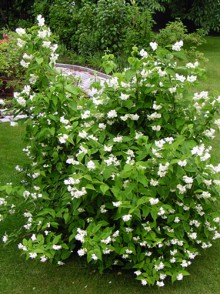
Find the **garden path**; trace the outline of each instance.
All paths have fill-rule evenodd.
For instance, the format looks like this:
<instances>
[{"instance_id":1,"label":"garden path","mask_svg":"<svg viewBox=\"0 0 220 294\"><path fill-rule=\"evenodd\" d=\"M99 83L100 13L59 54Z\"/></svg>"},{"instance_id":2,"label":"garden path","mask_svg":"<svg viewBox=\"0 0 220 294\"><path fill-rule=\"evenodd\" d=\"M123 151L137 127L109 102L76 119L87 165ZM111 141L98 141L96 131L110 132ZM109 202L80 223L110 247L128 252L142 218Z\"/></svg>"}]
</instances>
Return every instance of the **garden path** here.
<instances>
[{"instance_id":1,"label":"garden path","mask_svg":"<svg viewBox=\"0 0 220 294\"><path fill-rule=\"evenodd\" d=\"M97 71L93 70L92 69L74 65L64 64L57 64L57 69L63 73L65 75L71 75L78 79L79 81L79 85L89 96L93 96L93 92L90 88L91 85L94 81L99 80L103 81L109 78L109 76ZM9 122L17 120L24 118L24 115L19 115L14 118L9 114L6 114L4 110L0 108L0 122Z\"/></svg>"}]
</instances>

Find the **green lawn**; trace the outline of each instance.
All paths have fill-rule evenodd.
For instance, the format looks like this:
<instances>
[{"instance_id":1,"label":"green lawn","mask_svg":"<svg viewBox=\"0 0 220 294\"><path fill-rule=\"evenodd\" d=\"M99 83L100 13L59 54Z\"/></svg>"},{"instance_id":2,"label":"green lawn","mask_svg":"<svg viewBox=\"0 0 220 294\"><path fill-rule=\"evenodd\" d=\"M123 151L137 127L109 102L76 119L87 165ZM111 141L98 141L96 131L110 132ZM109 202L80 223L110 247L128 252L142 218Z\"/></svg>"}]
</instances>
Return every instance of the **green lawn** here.
<instances>
[{"instance_id":1,"label":"green lawn","mask_svg":"<svg viewBox=\"0 0 220 294\"><path fill-rule=\"evenodd\" d=\"M112 294L137 294L148 293L152 294L156 293L194 294L216 294L220 292L220 240L212 248L204 252L202 256L198 257L189 269L191 276L187 277L181 282L176 283L173 285L169 284L164 288L154 288L144 287L134 280L133 274L128 272L124 272L117 268L101 275L91 267L88 267L85 261L77 256L74 256L64 267L58 267L48 263L44 264L29 260L27 261L21 256L16 244L11 244L5 247L0 242L0 294L27 294L31 293L52 294L60 293L67 294L101 294L105 293ZM20 179L14 169L17 164L22 164L26 159L21 151L23 147L22 138L24 131L22 126L11 128L8 123L0 124L0 145L1 149L0 158L0 184L13 181L17 183ZM213 37L209 37L206 44L201 47L209 61L207 65L207 80L202 82L201 89L208 90L214 90L220 92L220 38ZM9 221L0 224L0 237L5 231L18 227L19 219L14 217ZM220 161L220 151L219 153L220 135L213 144L216 162Z\"/></svg>"}]
</instances>

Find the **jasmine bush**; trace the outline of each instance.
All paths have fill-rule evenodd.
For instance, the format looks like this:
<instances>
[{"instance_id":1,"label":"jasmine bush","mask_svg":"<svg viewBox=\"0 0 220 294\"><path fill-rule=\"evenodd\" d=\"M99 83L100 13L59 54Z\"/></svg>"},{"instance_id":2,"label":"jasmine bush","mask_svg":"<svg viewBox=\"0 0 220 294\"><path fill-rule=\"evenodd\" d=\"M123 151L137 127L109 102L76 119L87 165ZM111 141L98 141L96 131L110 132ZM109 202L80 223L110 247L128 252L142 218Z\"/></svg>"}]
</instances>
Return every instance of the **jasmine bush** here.
<instances>
[{"instance_id":1,"label":"jasmine bush","mask_svg":"<svg viewBox=\"0 0 220 294\"><path fill-rule=\"evenodd\" d=\"M16 29L19 36L18 42L21 46L24 54L21 63L27 70L27 83L22 92L14 94L17 112L27 113L27 146L24 150L32 163L28 168L16 167L25 173L26 179L19 187L14 187L10 184L0 188L2 194L0 199L1 219L14 212L24 216L24 225L19 232L3 236L3 241L7 243L18 235L21 241L17 246L27 258L35 258L43 262L49 260L62 265L74 250L81 256L85 256L88 262L97 266L100 271L116 265L133 270L137 280L141 281L142 285L153 285L164 286L166 277L170 277L172 281L181 280L188 274L187 268L202 249L211 247L214 240L220 237L219 230L220 215L217 209L220 182L217 174L220 170L220 166L212 165L210 141L215 135L214 123L219 127L220 122L214 118L219 109L220 97L216 98L205 91L191 95L188 90L194 84L201 73L197 60L180 67L175 60L183 56L181 49L183 42L179 40L166 48L160 48L156 42L151 42L149 52L135 48L129 60L130 66L121 73L117 73L104 83L95 82L93 86L93 96L88 99L69 77L65 77L54 69L57 56L50 31L44 24L44 19L38 15L38 25L28 30ZM105 57L105 64L115 66Z\"/></svg>"}]
</instances>

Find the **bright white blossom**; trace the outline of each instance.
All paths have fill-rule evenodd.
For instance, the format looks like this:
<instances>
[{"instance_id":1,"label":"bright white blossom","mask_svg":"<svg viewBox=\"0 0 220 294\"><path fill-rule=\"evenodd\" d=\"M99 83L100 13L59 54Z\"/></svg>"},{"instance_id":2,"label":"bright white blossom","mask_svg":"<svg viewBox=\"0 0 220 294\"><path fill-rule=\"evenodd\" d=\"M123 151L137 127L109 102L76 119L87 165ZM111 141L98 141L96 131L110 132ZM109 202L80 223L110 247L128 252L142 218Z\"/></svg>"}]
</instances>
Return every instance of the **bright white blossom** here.
<instances>
[{"instance_id":1,"label":"bright white blossom","mask_svg":"<svg viewBox=\"0 0 220 294\"><path fill-rule=\"evenodd\" d=\"M55 245L55 243L52 247L52 249L57 250L59 250L63 247L60 245Z\"/></svg>"},{"instance_id":2,"label":"bright white blossom","mask_svg":"<svg viewBox=\"0 0 220 294\"><path fill-rule=\"evenodd\" d=\"M147 58L148 57L148 53L143 49L141 49L140 52L140 56L143 58Z\"/></svg>"},{"instance_id":3,"label":"bright white blossom","mask_svg":"<svg viewBox=\"0 0 220 294\"><path fill-rule=\"evenodd\" d=\"M116 118L117 116L117 112L114 110L112 110L107 113L107 117L111 119L112 118Z\"/></svg>"},{"instance_id":4,"label":"bright white blossom","mask_svg":"<svg viewBox=\"0 0 220 294\"><path fill-rule=\"evenodd\" d=\"M179 41L172 45L172 50L175 51L180 51L182 46L183 46L183 41L181 41L183 40Z\"/></svg>"},{"instance_id":5,"label":"bright white blossom","mask_svg":"<svg viewBox=\"0 0 220 294\"><path fill-rule=\"evenodd\" d=\"M26 33L25 29L21 28L16 28L16 30L15 30L17 34L21 36L25 34L26 34Z\"/></svg>"},{"instance_id":6,"label":"bright white blossom","mask_svg":"<svg viewBox=\"0 0 220 294\"><path fill-rule=\"evenodd\" d=\"M159 203L159 199L155 198L150 198L149 201L151 205L155 205Z\"/></svg>"},{"instance_id":7,"label":"bright white blossom","mask_svg":"<svg viewBox=\"0 0 220 294\"><path fill-rule=\"evenodd\" d=\"M91 159L87 164L87 168L91 170L95 169L96 168L95 164Z\"/></svg>"},{"instance_id":8,"label":"bright white blossom","mask_svg":"<svg viewBox=\"0 0 220 294\"><path fill-rule=\"evenodd\" d=\"M39 15L37 16L38 26L40 26L40 27L45 25L45 19L41 16L43 15Z\"/></svg>"},{"instance_id":9,"label":"bright white blossom","mask_svg":"<svg viewBox=\"0 0 220 294\"><path fill-rule=\"evenodd\" d=\"M156 42L150 42L150 46L154 52L157 48L158 46L158 44Z\"/></svg>"},{"instance_id":10,"label":"bright white blossom","mask_svg":"<svg viewBox=\"0 0 220 294\"><path fill-rule=\"evenodd\" d=\"M176 278L178 280L182 280L183 278L183 274L181 273L179 273Z\"/></svg>"},{"instance_id":11,"label":"bright white blossom","mask_svg":"<svg viewBox=\"0 0 220 294\"><path fill-rule=\"evenodd\" d=\"M123 221L126 222L131 220L132 216L133 215L130 214L122 216Z\"/></svg>"}]
</instances>

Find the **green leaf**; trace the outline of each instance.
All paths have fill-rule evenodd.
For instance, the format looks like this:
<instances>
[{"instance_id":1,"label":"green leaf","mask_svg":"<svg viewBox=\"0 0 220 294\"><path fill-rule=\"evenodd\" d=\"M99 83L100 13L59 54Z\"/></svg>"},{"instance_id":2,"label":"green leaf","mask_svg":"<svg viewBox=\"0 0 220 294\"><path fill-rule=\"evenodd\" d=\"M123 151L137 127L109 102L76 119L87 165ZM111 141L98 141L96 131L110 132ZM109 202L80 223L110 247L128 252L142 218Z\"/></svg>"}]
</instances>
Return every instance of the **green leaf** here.
<instances>
[{"instance_id":1,"label":"green leaf","mask_svg":"<svg viewBox=\"0 0 220 294\"><path fill-rule=\"evenodd\" d=\"M38 216L49 215L51 215L54 219L56 215L55 210L54 210L50 208L45 208L39 212L38 215Z\"/></svg>"},{"instance_id":2,"label":"green leaf","mask_svg":"<svg viewBox=\"0 0 220 294\"><path fill-rule=\"evenodd\" d=\"M62 234L61 236L61 234L56 236L55 237L52 242L53 244L57 244L61 239Z\"/></svg>"},{"instance_id":3,"label":"green leaf","mask_svg":"<svg viewBox=\"0 0 220 294\"><path fill-rule=\"evenodd\" d=\"M80 88L76 86L66 85L65 88L67 91L74 95L79 95L81 93L81 89Z\"/></svg>"},{"instance_id":4,"label":"green leaf","mask_svg":"<svg viewBox=\"0 0 220 294\"><path fill-rule=\"evenodd\" d=\"M105 184L102 184L100 187L100 189L103 195L109 190L109 186Z\"/></svg>"},{"instance_id":5,"label":"green leaf","mask_svg":"<svg viewBox=\"0 0 220 294\"><path fill-rule=\"evenodd\" d=\"M43 57L36 57L36 61L38 65L41 65L42 64L44 60L43 61Z\"/></svg>"}]
</instances>

